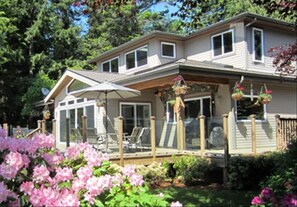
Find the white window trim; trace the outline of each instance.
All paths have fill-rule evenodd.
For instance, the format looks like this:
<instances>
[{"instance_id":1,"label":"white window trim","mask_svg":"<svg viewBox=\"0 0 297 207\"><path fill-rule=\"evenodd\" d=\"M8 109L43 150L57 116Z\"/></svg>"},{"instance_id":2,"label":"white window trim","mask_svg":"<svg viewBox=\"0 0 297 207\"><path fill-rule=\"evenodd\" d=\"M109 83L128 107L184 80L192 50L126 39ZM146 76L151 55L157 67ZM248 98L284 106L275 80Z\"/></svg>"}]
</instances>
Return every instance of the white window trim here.
<instances>
[{"instance_id":1,"label":"white window trim","mask_svg":"<svg viewBox=\"0 0 297 207\"><path fill-rule=\"evenodd\" d=\"M96 102L95 100L87 101L86 97L84 100L86 101L78 103L77 104L77 99L72 99L70 100L74 100L76 104L67 105L68 101L64 101L58 102L61 103L66 102L66 105L62 106L60 106L60 104L57 105L59 106L55 109L55 113L58 121L59 120L60 120L61 119L60 114L61 111L66 110L66 118L69 118L69 111L73 109L75 110L75 119L77 119L77 113L76 113L78 108L83 108L83 115L86 116L86 107L90 106L94 106L94 112L95 110L94 119L94 125L96 128L97 124L97 118L98 114L96 113L97 105L96 107ZM63 144L67 141L61 141L61 139L60 138L56 140L58 144ZM57 122L57 129L60 129L61 125L60 126L60 121ZM60 130L57 130L57 137L60 137ZM77 123L75 123L76 126L74 127L77 127Z\"/></svg>"},{"instance_id":2,"label":"white window trim","mask_svg":"<svg viewBox=\"0 0 297 207\"><path fill-rule=\"evenodd\" d=\"M168 58L176 58L176 44L174 43L165 42L161 42L161 57ZM169 56L163 55L163 45L172 45L173 47L173 56Z\"/></svg>"},{"instance_id":3,"label":"white window trim","mask_svg":"<svg viewBox=\"0 0 297 207\"><path fill-rule=\"evenodd\" d=\"M264 63L264 39L263 30L261 29L256 28L252 28L252 45L253 57L253 61L255 62ZM261 49L262 51L261 60L256 60L255 57L256 53L255 52L255 31L257 31L261 32Z\"/></svg>"},{"instance_id":4,"label":"white window trim","mask_svg":"<svg viewBox=\"0 0 297 207\"><path fill-rule=\"evenodd\" d=\"M120 115L122 116L122 105L130 105L134 106L141 105L148 105L149 107L150 112L149 116L149 120L150 119L152 111L151 103L143 102L121 102L119 103L120 105L119 107L120 111ZM136 120L137 121L135 118L134 122L134 126L137 126ZM134 114L138 114L136 112L136 107L134 107Z\"/></svg>"},{"instance_id":5,"label":"white window trim","mask_svg":"<svg viewBox=\"0 0 297 207\"><path fill-rule=\"evenodd\" d=\"M263 104L264 112L264 119L262 120L256 119L256 122L263 123L263 122L267 122L268 120L267 108L266 104ZM235 101L235 118L236 122L240 122L238 123L243 122L241 123L247 122L251 122L251 119L246 119L242 120L244 119L238 120L237 117L237 101ZM257 101L258 97L257 95L253 95L254 102L255 101ZM246 98L250 98L253 96L249 95L245 95L242 97Z\"/></svg>"},{"instance_id":6,"label":"white window trim","mask_svg":"<svg viewBox=\"0 0 297 207\"><path fill-rule=\"evenodd\" d=\"M192 98L185 99L184 102L199 100L200 100L200 111L203 113L201 114L205 113L203 111L203 104L201 103L203 99L205 99L210 98L208 99L212 100L210 94L209 96L205 96ZM169 101L167 101L166 104L166 119L167 123L174 124L176 124L176 114L174 113L173 117L173 121L169 121L170 113L168 109L168 108L170 105ZM211 116L212 118L212 112L213 114L212 110L213 112L212 106L210 106L210 110Z\"/></svg>"},{"instance_id":7,"label":"white window trim","mask_svg":"<svg viewBox=\"0 0 297 207\"><path fill-rule=\"evenodd\" d=\"M234 45L235 40L234 33L234 29L230 29L230 30L225 31L211 36L211 44L212 54L212 58L216 58L231 54L233 54L235 51L235 43ZM232 35L232 51L227 53L224 53L224 47L223 34L229 33L230 31ZM222 54L220 55L215 56L214 53L214 43L213 38L219 36L221 36L222 46Z\"/></svg>"},{"instance_id":8,"label":"white window trim","mask_svg":"<svg viewBox=\"0 0 297 207\"><path fill-rule=\"evenodd\" d=\"M148 65L148 52L149 50L148 45L144 45L144 46L137 48L134 50L130 51L126 53L125 54L125 65L126 71L133 71L135 69L144 67ZM140 66L137 65L137 55L136 51L141 49L147 47L147 64ZM126 56L131 53L134 53L134 57L135 59L134 64L135 62L135 67L133 68L129 68L128 70L127 65Z\"/></svg>"},{"instance_id":9,"label":"white window trim","mask_svg":"<svg viewBox=\"0 0 297 207\"><path fill-rule=\"evenodd\" d=\"M110 59L101 63L101 72L105 72L103 70L103 64L107 63L108 61L109 63L109 72L111 73L112 72L111 69L111 61L115 60L116 58L118 61L118 72L119 70L119 56L116 57L111 59Z\"/></svg>"}]
</instances>

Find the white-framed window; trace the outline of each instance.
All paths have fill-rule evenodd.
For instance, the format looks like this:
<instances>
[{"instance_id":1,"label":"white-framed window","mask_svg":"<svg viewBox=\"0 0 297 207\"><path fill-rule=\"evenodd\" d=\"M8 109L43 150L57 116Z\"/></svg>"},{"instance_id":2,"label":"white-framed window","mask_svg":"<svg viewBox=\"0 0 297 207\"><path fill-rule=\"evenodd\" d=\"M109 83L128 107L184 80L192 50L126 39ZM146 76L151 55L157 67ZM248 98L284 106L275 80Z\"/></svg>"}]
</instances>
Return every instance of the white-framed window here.
<instances>
[{"instance_id":1,"label":"white-framed window","mask_svg":"<svg viewBox=\"0 0 297 207\"><path fill-rule=\"evenodd\" d=\"M197 118L201 115L203 115L207 117L211 117L212 112L211 97L212 96L206 96L202 97L194 98L184 100L185 108L185 122L190 122ZM172 101L168 101L166 107L167 105L166 112L167 122L170 123L175 123L176 121L176 114L174 111L174 104L170 103Z\"/></svg>"},{"instance_id":2,"label":"white-framed window","mask_svg":"<svg viewBox=\"0 0 297 207\"><path fill-rule=\"evenodd\" d=\"M72 136L73 129L77 129L78 128L82 129L82 116L86 116L87 118L87 128L95 128L96 124L96 117L95 112L96 108L95 101L84 98L85 99L74 99L66 102L64 101L59 103L59 107L56 109L58 121L57 124L59 128L58 132L59 142L66 142L66 132L67 118L69 118L70 142L75 142L74 138L76 138Z\"/></svg>"},{"instance_id":3,"label":"white-framed window","mask_svg":"<svg viewBox=\"0 0 297 207\"><path fill-rule=\"evenodd\" d=\"M142 66L147 65L148 61L148 47L147 45L128 53L127 52L125 56L126 62L126 69L129 70L135 68L141 67Z\"/></svg>"},{"instance_id":4,"label":"white-framed window","mask_svg":"<svg viewBox=\"0 0 297 207\"><path fill-rule=\"evenodd\" d=\"M112 59L111 59L102 63L101 66L102 73L103 72L118 73L119 67L119 58L117 57Z\"/></svg>"},{"instance_id":5,"label":"white-framed window","mask_svg":"<svg viewBox=\"0 0 297 207\"><path fill-rule=\"evenodd\" d=\"M236 116L236 120L239 121L251 121L250 115L254 114L255 116L256 114L256 121L266 121L267 119L267 111L266 113L267 108L265 104L261 104L263 103L257 101L259 97L255 96L251 97L250 95L246 95L242 97L242 99L235 101L235 105L236 111L235 109Z\"/></svg>"},{"instance_id":6,"label":"white-framed window","mask_svg":"<svg viewBox=\"0 0 297 207\"><path fill-rule=\"evenodd\" d=\"M67 93L69 93L79 90L89 87L91 86L87 84L78 80L74 79L67 85L66 89Z\"/></svg>"},{"instance_id":7,"label":"white-framed window","mask_svg":"<svg viewBox=\"0 0 297 207\"><path fill-rule=\"evenodd\" d=\"M161 43L161 53L162 57L171 58L175 58L176 56L176 52L175 45L174 43L162 42Z\"/></svg>"},{"instance_id":8,"label":"white-framed window","mask_svg":"<svg viewBox=\"0 0 297 207\"><path fill-rule=\"evenodd\" d=\"M120 111L121 117L122 115L124 119L123 128L124 133L132 134L131 133L134 127L149 127L150 125L151 107L151 103L143 103L125 102L120 102Z\"/></svg>"},{"instance_id":9,"label":"white-framed window","mask_svg":"<svg viewBox=\"0 0 297 207\"><path fill-rule=\"evenodd\" d=\"M232 29L212 36L211 39L212 43L212 47L213 57L215 57L231 53L234 51L234 30Z\"/></svg>"},{"instance_id":10,"label":"white-framed window","mask_svg":"<svg viewBox=\"0 0 297 207\"><path fill-rule=\"evenodd\" d=\"M264 46L263 35L263 31L262 29L254 28L252 30L252 43L253 57L253 61L256 62L264 62Z\"/></svg>"}]
</instances>

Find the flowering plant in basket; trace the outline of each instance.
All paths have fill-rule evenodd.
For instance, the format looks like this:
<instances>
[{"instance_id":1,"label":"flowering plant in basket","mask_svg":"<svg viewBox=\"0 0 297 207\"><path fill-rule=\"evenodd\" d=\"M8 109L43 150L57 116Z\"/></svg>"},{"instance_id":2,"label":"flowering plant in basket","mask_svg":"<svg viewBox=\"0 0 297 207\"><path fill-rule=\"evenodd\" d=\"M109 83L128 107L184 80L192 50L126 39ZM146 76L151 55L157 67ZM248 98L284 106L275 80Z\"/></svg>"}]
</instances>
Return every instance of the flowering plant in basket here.
<instances>
[{"instance_id":1,"label":"flowering plant in basket","mask_svg":"<svg viewBox=\"0 0 297 207\"><path fill-rule=\"evenodd\" d=\"M237 83L234 88L233 91L232 95L230 96L235 100L239 100L244 96L244 92L242 91L244 91L244 87L243 87L239 84Z\"/></svg>"},{"instance_id":2,"label":"flowering plant in basket","mask_svg":"<svg viewBox=\"0 0 297 207\"><path fill-rule=\"evenodd\" d=\"M266 86L267 85L264 85L265 91L263 92L262 88L259 95L258 94L258 99L261 103L266 104L270 102L272 98L272 90L268 90Z\"/></svg>"}]
</instances>

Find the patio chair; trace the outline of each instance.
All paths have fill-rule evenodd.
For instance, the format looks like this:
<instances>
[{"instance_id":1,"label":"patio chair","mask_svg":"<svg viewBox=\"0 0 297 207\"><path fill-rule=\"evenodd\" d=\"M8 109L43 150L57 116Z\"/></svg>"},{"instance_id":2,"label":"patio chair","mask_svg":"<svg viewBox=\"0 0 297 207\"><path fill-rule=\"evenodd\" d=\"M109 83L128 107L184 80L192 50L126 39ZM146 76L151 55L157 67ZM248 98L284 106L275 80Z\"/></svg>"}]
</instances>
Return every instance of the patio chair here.
<instances>
[{"instance_id":1,"label":"patio chair","mask_svg":"<svg viewBox=\"0 0 297 207\"><path fill-rule=\"evenodd\" d=\"M137 147L143 147L142 146L142 140L145 139L146 139L149 134L149 130L150 131L148 127L144 127L143 129L142 127L138 135L136 136L130 137L132 138L127 141L124 141L124 147L128 149L129 152L130 148L135 147L135 152L137 149ZM141 148L141 152L142 150L142 148Z\"/></svg>"}]
</instances>

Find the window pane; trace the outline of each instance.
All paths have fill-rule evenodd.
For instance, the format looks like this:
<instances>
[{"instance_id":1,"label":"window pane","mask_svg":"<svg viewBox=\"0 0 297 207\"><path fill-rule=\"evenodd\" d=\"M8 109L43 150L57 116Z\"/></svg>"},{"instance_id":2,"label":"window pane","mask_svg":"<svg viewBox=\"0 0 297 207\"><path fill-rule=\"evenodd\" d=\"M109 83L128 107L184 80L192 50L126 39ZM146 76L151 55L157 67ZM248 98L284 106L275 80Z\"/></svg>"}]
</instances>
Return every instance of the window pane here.
<instances>
[{"instance_id":1,"label":"window pane","mask_svg":"<svg viewBox=\"0 0 297 207\"><path fill-rule=\"evenodd\" d=\"M94 128L95 126L94 111L94 107L93 105L91 106L87 106L86 108L87 124L87 128Z\"/></svg>"},{"instance_id":2,"label":"window pane","mask_svg":"<svg viewBox=\"0 0 297 207\"><path fill-rule=\"evenodd\" d=\"M65 142L66 140L66 110L62 110L61 112L60 110L60 141L63 142L61 141Z\"/></svg>"},{"instance_id":3,"label":"window pane","mask_svg":"<svg viewBox=\"0 0 297 207\"><path fill-rule=\"evenodd\" d=\"M138 49L136 55L137 53L137 67L139 67L143 65L146 65L147 63L147 47L143 47L145 48Z\"/></svg>"},{"instance_id":4,"label":"window pane","mask_svg":"<svg viewBox=\"0 0 297 207\"><path fill-rule=\"evenodd\" d=\"M150 119L150 109L148 105L136 105L136 111L137 113L136 118L137 122L137 126L146 127L150 126L149 125Z\"/></svg>"},{"instance_id":5,"label":"window pane","mask_svg":"<svg viewBox=\"0 0 297 207\"><path fill-rule=\"evenodd\" d=\"M170 102L167 102L167 122L175 122L176 120L175 114L174 111L174 104L170 104Z\"/></svg>"},{"instance_id":6,"label":"window pane","mask_svg":"<svg viewBox=\"0 0 297 207\"><path fill-rule=\"evenodd\" d=\"M213 38L213 44L214 56L217 56L222 54L222 44L221 35L214 37Z\"/></svg>"},{"instance_id":7,"label":"window pane","mask_svg":"<svg viewBox=\"0 0 297 207\"><path fill-rule=\"evenodd\" d=\"M78 108L77 111L77 127L82 128L82 120L83 112L83 108Z\"/></svg>"},{"instance_id":8,"label":"window pane","mask_svg":"<svg viewBox=\"0 0 297 207\"><path fill-rule=\"evenodd\" d=\"M254 56L255 60L261 61L262 59L262 52L263 54L262 48L262 44L261 31L255 30L254 31L254 44L255 52L254 50L255 58Z\"/></svg>"},{"instance_id":9,"label":"window pane","mask_svg":"<svg viewBox=\"0 0 297 207\"><path fill-rule=\"evenodd\" d=\"M124 124L123 129L124 133L132 134L131 133L134 127L134 116L135 118L134 111L134 106L132 105L121 105L121 109L123 118L123 126Z\"/></svg>"},{"instance_id":10,"label":"window pane","mask_svg":"<svg viewBox=\"0 0 297 207\"><path fill-rule=\"evenodd\" d=\"M162 56L173 57L174 57L174 45L166 44L162 44Z\"/></svg>"},{"instance_id":11,"label":"window pane","mask_svg":"<svg viewBox=\"0 0 297 207\"><path fill-rule=\"evenodd\" d=\"M115 59L111 61L111 72L116 72L117 74L118 70L118 59Z\"/></svg>"},{"instance_id":12,"label":"window pane","mask_svg":"<svg viewBox=\"0 0 297 207\"><path fill-rule=\"evenodd\" d=\"M103 69L103 72L109 72L109 61L107 62L102 65Z\"/></svg>"},{"instance_id":13,"label":"window pane","mask_svg":"<svg viewBox=\"0 0 297 207\"><path fill-rule=\"evenodd\" d=\"M135 68L135 52L133 52L126 55L126 68L129 69Z\"/></svg>"},{"instance_id":14,"label":"window pane","mask_svg":"<svg viewBox=\"0 0 297 207\"><path fill-rule=\"evenodd\" d=\"M225 33L223 36L224 44L224 53L232 52L233 51L232 42L232 32L227 32L229 33Z\"/></svg>"},{"instance_id":15,"label":"window pane","mask_svg":"<svg viewBox=\"0 0 297 207\"><path fill-rule=\"evenodd\" d=\"M69 109L69 113L70 117L69 116L70 120L70 129L75 128L75 122L76 124L75 115L75 109L71 109L70 111Z\"/></svg>"},{"instance_id":16,"label":"window pane","mask_svg":"<svg viewBox=\"0 0 297 207\"><path fill-rule=\"evenodd\" d=\"M206 98L201 101L203 101L202 105L203 103L203 115L206 117L211 117L211 108L210 104L211 104L210 98Z\"/></svg>"},{"instance_id":17,"label":"window pane","mask_svg":"<svg viewBox=\"0 0 297 207\"><path fill-rule=\"evenodd\" d=\"M255 104L257 101L257 97L254 97L253 101L252 102L250 97L243 97L241 100L237 101L237 120L250 120L250 115L255 114L257 120L264 120L264 105L260 103L259 104Z\"/></svg>"}]
</instances>

